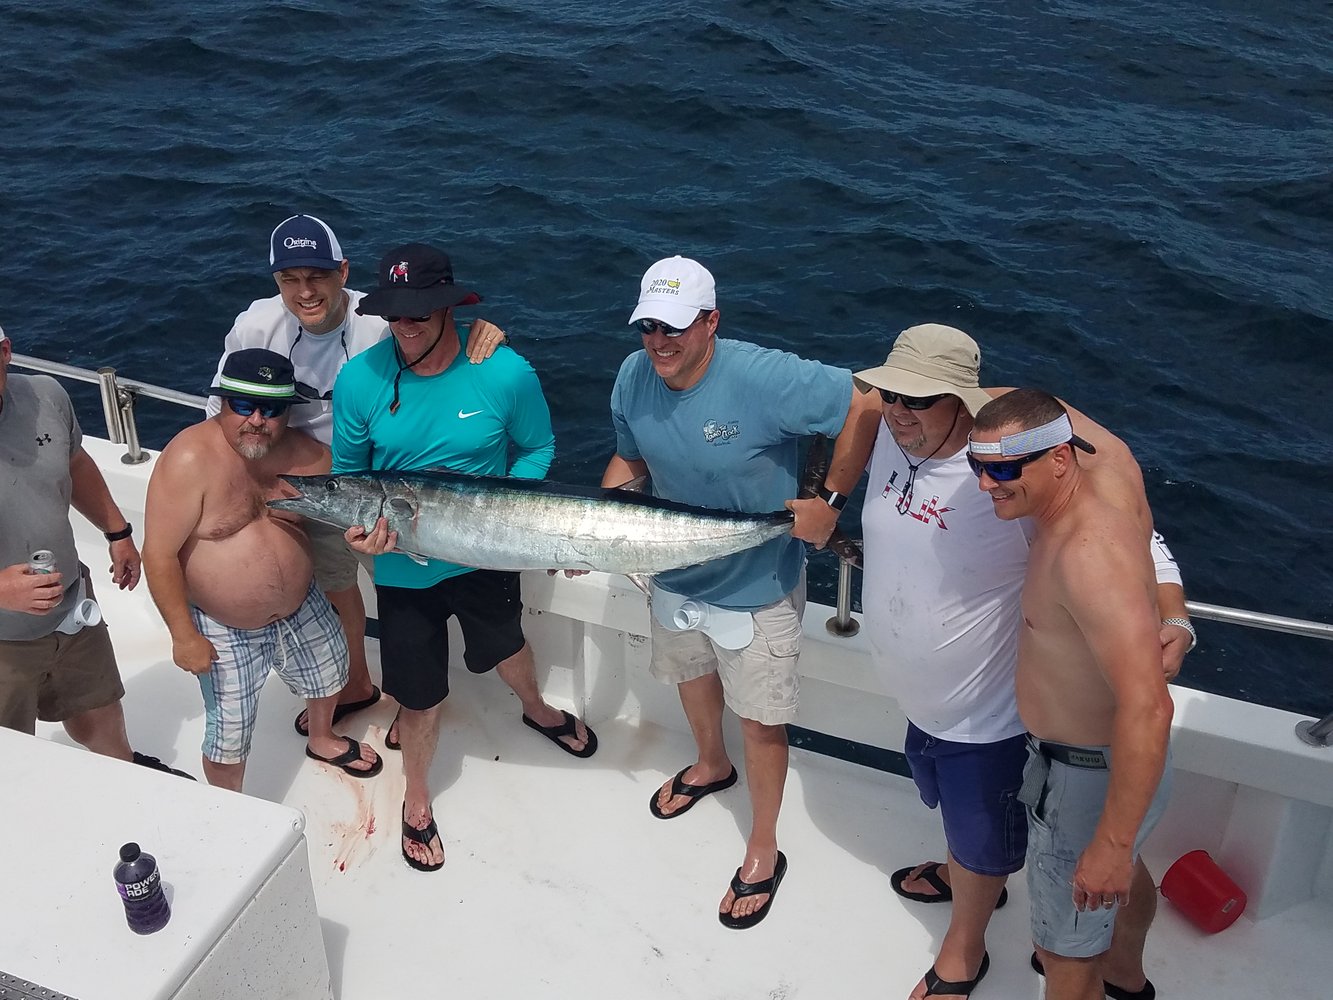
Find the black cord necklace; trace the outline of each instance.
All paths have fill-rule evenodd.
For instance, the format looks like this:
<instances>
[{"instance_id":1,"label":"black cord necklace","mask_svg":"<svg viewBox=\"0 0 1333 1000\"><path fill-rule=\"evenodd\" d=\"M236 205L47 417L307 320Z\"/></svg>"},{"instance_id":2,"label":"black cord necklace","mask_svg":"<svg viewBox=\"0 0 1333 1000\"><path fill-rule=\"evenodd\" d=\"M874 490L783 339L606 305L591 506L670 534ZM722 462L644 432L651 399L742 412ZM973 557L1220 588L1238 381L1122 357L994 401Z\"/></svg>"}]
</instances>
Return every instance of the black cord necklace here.
<instances>
[{"instance_id":1,"label":"black cord necklace","mask_svg":"<svg viewBox=\"0 0 1333 1000\"><path fill-rule=\"evenodd\" d=\"M961 398L956 408L953 420L948 431L934 450L928 455L922 458L914 464L908 454L894 437L894 442L902 454L908 466L909 472L895 506L899 514L903 515L909 512L912 499L915 481L918 469L927 461L934 457L943 446L952 436L962 404Z\"/></svg>"}]
</instances>

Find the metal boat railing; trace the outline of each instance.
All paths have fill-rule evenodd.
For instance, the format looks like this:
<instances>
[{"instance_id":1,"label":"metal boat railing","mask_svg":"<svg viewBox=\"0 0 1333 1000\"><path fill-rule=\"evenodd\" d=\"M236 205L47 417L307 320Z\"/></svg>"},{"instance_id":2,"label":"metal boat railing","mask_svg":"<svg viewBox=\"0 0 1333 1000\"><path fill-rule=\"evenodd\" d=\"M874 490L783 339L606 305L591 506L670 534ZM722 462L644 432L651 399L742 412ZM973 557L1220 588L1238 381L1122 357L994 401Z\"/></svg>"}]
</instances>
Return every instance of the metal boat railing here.
<instances>
[{"instance_id":1,"label":"metal boat railing","mask_svg":"<svg viewBox=\"0 0 1333 1000\"><path fill-rule=\"evenodd\" d=\"M120 461L131 465L145 462L149 456L140 445L134 411L136 401L139 395L183 406L205 409L207 398L151 384L117 377L116 368L102 367L95 371L15 353L10 363L16 366L70 379L99 385L101 394L107 437L112 443L126 445L127 451Z\"/></svg>"},{"instance_id":2,"label":"metal boat railing","mask_svg":"<svg viewBox=\"0 0 1333 1000\"><path fill-rule=\"evenodd\" d=\"M136 399L140 395L179 405L203 409L207 398L151 384L118 378L115 368L103 367L95 371L14 353L11 364L52 375L100 385L108 440L128 448L121 460L127 464L138 464L150 457L140 446L134 412ZM1187 608L1193 617L1333 641L1333 625L1196 602L1187 602ZM835 615L825 625L830 634L841 637L855 635L860 628L852 613L851 563L840 558ZM1333 746L1333 712L1318 720L1305 720L1296 725L1296 735L1308 745L1325 748Z\"/></svg>"}]
</instances>

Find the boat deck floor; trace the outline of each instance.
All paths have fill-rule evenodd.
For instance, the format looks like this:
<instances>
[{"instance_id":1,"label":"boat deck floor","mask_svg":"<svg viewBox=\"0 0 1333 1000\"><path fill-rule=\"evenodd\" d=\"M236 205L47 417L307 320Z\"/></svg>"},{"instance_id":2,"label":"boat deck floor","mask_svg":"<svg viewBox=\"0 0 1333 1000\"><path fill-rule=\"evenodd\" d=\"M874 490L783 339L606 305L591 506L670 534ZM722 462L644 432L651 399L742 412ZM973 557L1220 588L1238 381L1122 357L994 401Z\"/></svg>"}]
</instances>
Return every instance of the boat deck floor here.
<instances>
[{"instance_id":1,"label":"boat deck floor","mask_svg":"<svg viewBox=\"0 0 1333 1000\"><path fill-rule=\"evenodd\" d=\"M662 781L694 758L686 732L620 718L596 723L601 749L588 761L569 757L520 723L518 701L497 678L456 671L431 778L446 855L444 869L428 875L409 869L400 856L401 757L382 745L395 708L389 699L344 721L338 731L369 740L386 758L379 777L361 781L306 758L291 721L302 704L274 677L266 687L246 781L246 793L295 806L306 814L310 862L336 996L349 1000L403 996L624 998L629 997L751 998L906 997L928 967L947 927L949 907L908 902L891 892L886 873L942 854L938 816L923 807L908 780L794 748L779 835L791 867L767 920L749 931L729 931L716 920L716 907L742 855L750 811L744 783L701 802L686 816L666 823L649 815L647 801ZM1257 924L1244 917L1221 935L1203 936L1163 901L1148 947L1147 968L1162 997L1254 998L1321 993L1333 977L1333 905L1312 901ZM128 728L135 747L198 775L203 719L198 684L171 663L165 631L141 595L108 594L99 587L121 661ZM993 967L975 997L1039 998L1042 981L1029 969L1028 896L1022 876L1011 879L1009 905L995 914L987 939ZM38 734L66 741L59 727L42 725Z\"/></svg>"}]
</instances>

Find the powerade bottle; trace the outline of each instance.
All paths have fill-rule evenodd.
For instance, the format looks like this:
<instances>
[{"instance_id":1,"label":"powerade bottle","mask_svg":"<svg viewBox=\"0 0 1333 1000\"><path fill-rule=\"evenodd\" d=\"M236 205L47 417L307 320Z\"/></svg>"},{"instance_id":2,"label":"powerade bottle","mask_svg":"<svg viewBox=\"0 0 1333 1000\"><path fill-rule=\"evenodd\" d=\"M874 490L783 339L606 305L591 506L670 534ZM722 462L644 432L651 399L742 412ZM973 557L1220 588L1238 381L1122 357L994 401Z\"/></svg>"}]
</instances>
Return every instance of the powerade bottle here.
<instances>
[{"instance_id":1,"label":"powerade bottle","mask_svg":"<svg viewBox=\"0 0 1333 1000\"><path fill-rule=\"evenodd\" d=\"M131 930L139 934L148 934L159 930L167 924L170 918L170 906L162 889L160 873L153 856L142 852L137 843L126 843L120 850L120 861L115 867L113 874L125 908L127 921Z\"/></svg>"}]
</instances>

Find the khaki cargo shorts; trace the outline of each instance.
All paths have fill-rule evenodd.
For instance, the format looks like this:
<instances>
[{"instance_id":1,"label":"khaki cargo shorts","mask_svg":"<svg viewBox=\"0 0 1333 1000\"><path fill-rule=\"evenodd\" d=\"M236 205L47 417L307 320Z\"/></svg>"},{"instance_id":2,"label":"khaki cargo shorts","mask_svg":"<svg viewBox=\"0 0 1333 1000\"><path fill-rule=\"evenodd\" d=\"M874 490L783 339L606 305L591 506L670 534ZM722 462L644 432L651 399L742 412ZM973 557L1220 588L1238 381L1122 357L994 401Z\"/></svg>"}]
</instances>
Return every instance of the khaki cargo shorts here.
<instances>
[{"instance_id":1,"label":"khaki cargo shorts","mask_svg":"<svg viewBox=\"0 0 1333 1000\"><path fill-rule=\"evenodd\" d=\"M678 684L716 672L721 680L725 703L737 715L769 726L795 722L799 693L798 662L805 598L804 575L796 588L776 603L753 611L754 640L744 649L732 650L718 646L705 634L695 629L676 631L663 627L650 612L652 648L650 674L664 683Z\"/></svg>"}]
</instances>

